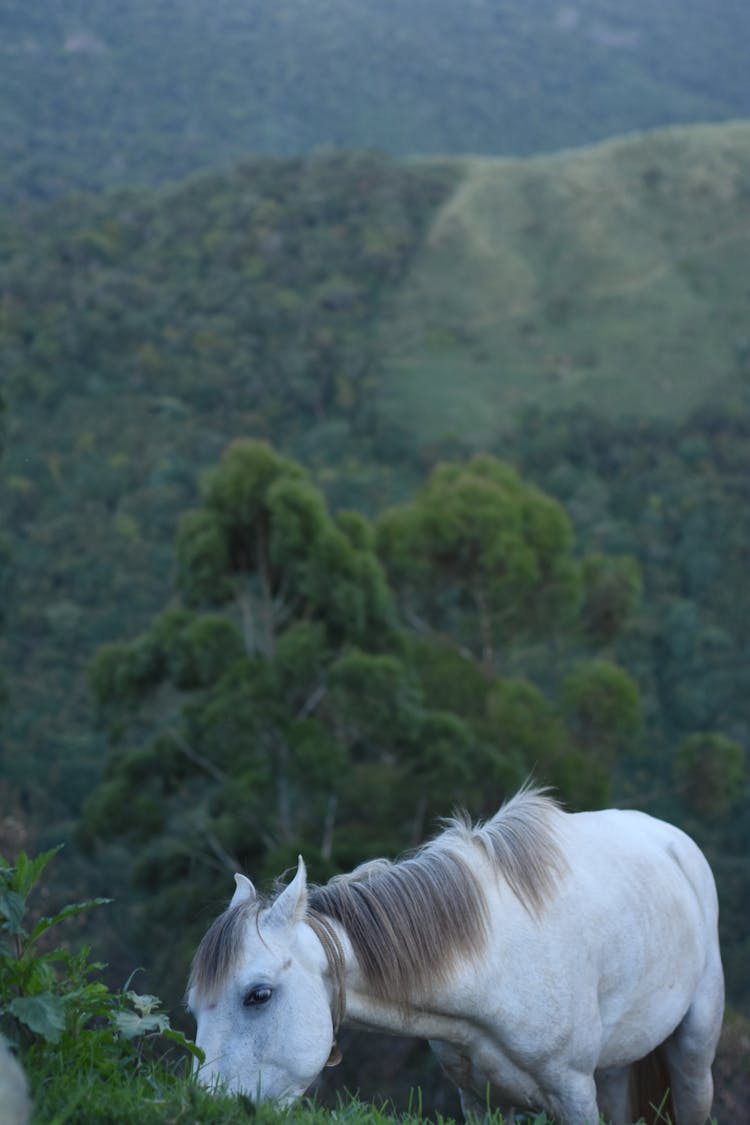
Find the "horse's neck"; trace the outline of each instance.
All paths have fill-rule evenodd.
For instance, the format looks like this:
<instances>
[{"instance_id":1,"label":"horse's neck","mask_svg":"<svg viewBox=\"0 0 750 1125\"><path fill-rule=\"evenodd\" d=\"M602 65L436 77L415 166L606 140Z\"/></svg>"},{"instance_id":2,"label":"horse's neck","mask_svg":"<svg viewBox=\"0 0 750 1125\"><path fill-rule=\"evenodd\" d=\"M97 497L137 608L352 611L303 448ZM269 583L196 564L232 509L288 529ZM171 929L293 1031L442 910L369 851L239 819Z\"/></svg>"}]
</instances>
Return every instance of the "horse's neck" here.
<instances>
[{"instance_id":1,"label":"horse's neck","mask_svg":"<svg viewBox=\"0 0 750 1125\"><path fill-rule=\"evenodd\" d=\"M363 993L348 991L344 1023L353 1028L373 1032L381 1032L394 1035L449 1042L466 1037L461 1030L468 1021L422 1006L405 1009L394 1003L388 1003Z\"/></svg>"},{"instance_id":2,"label":"horse's neck","mask_svg":"<svg viewBox=\"0 0 750 1125\"><path fill-rule=\"evenodd\" d=\"M350 941L342 927L336 923L335 927L344 955L345 1006L344 1023L356 1029L418 1038L452 1040L455 1036L457 1025L464 1021L439 1010L444 1007L437 997L426 996L421 998L418 1004L406 1004L374 995L365 975L357 960Z\"/></svg>"}]
</instances>

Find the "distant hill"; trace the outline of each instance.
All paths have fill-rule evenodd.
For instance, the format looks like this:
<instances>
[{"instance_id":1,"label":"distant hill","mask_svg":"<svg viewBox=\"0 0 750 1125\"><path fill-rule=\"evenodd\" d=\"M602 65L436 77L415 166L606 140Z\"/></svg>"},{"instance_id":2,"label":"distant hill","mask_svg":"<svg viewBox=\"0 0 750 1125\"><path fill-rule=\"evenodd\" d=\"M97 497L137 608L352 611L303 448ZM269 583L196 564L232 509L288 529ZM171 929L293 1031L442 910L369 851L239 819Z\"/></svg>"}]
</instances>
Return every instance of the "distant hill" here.
<instances>
[{"instance_id":1,"label":"distant hill","mask_svg":"<svg viewBox=\"0 0 750 1125\"><path fill-rule=\"evenodd\" d=\"M10 406L0 517L13 546L16 578L6 635L10 721L6 768L20 783L30 761L49 763L44 788L75 805L100 767L84 674L87 661L101 642L136 630L160 602L168 585L176 518L194 500L197 476L236 435L261 435L312 467L334 503L374 509L403 495L434 456L479 447L501 449L521 407L531 405L680 420L691 407L743 389L750 362L747 261L750 238L750 124L672 130L547 157L513 160L392 161L372 155L248 160L225 174L200 175L167 189L126 191L18 210L1 223L0 381Z\"/></svg>"},{"instance_id":2,"label":"distant hill","mask_svg":"<svg viewBox=\"0 0 750 1125\"><path fill-rule=\"evenodd\" d=\"M750 115L746 44L750 41L750 8L745 0L634 0L625 6L618 0L343 0L131 0L115 4L107 0L5 0L0 18L0 201L128 182L149 183L178 178L195 169L224 165L246 153L298 154L320 147L375 148L397 155L438 153L526 154L588 143L621 133L675 123L726 120Z\"/></svg>"},{"instance_id":3,"label":"distant hill","mask_svg":"<svg viewBox=\"0 0 750 1125\"><path fill-rule=\"evenodd\" d=\"M485 447L511 426L520 406L567 407L584 404L607 414L680 419L710 396L713 388L745 370L750 342L748 262L750 258L750 123L708 127L674 128L535 159L462 161L460 184L437 214L381 329L383 373L380 398L381 417L407 429L416 445L449 437Z\"/></svg>"},{"instance_id":4,"label":"distant hill","mask_svg":"<svg viewBox=\"0 0 750 1125\"><path fill-rule=\"evenodd\" d=\"M260 436L307 465L333 505L373 512L408 495L433 462L480 448L508 457L567 506L583 551L635 554L644 569L644 604L622 658L644 692L649 750L629 781L637 799L648 799L654 769L663 793L671 793L671 756L683 735L717 729L746 745L750 728L747 482L750 478L750 340L748 262L750 219L750 123L661 130L549 156L512 159L454 158L397 160L374 154L317 153L302 158L256 157L161 188L123 188L0 212L0 387L7 404L7 442L0 472L0 528L12 551L11 585L0 643L8 701L0 746L2 780L43 847L69 838L84 799L103 774L106 740L97 723L85 671L100 644L135 635L170 595L176 521L195 502L198 477L237 436ZM731 987L748 1004L745 939L750 817L740 812L711 827L726 852L724 925L732 936Z\"/></svg>"}]
</instances>

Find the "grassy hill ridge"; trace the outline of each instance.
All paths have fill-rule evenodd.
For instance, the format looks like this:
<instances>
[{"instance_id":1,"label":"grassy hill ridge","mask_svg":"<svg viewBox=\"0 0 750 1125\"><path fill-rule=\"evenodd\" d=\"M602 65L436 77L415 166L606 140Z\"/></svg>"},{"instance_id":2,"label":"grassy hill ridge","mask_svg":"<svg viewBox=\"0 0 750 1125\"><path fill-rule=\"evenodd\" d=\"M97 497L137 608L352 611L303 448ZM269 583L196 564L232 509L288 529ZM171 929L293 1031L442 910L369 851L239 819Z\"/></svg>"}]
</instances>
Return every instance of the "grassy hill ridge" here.
<instances>
[{"instance_id":1,"label":"grassy hill ridge","mask_svg":"<svg viewBox=\"0 0 750 1125\"><path fill-rule=\"evenodd\" d=\"M439 211L382 327L384 370L382 408L386 417L411 419L417 441L457 435L480 447L501 433L519 406L542 402L550 407L583 403L612 414L682 417L743 365L749 332L746 266L750 244L750 123L738 122L721 126L676 128L622 138L586 148L526 159L468 159L461 161L462 179Z\"/></svg>"}]
</instances>

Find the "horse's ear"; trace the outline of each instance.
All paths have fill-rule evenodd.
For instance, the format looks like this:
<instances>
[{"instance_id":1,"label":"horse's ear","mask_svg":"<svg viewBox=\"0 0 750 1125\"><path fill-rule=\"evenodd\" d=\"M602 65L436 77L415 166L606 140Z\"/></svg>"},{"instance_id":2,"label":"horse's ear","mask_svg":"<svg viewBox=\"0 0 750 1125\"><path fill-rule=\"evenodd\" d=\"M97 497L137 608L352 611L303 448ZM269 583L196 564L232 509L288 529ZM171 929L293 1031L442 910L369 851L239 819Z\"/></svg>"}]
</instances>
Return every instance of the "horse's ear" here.
<instances>
[{"instance_id":1,"label":"horse's ear","mask_svg":"<svg viewBox=\"0 0 750 1125\"><path fill-rule=\"evenodd\" d=\"M237 872L234 876L236 887L232 898L230 902L230 908L245 902L251 902L257 897L257 893L253 884L246 876Z\"/></svg>"},{"instance_id":2,"label":"horse's ear","mask_svg":"<svg viewBox=\"0 0 750 1125\"><path fill-rule=\"evenodd\" d=\"M284 889L274 902L269 913L269 922L274 924L289 925L301 919L305 914L307 903L307 886L306 869L302 856L298 856L298 869L292 881Z\"/></svg>"}]
</instances>

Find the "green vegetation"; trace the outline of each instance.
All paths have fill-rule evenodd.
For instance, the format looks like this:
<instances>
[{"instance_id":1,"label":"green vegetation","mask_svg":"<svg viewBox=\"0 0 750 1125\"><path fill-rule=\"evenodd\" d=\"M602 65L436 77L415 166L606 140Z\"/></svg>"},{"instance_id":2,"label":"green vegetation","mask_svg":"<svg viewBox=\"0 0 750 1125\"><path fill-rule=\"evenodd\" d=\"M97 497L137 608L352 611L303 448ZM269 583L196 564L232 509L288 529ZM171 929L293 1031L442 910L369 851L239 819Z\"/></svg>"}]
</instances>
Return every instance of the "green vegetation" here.
<instances>
[{"instance_id":1,"label":"green vegetation","mask_svg":"<svg viewBox=\"0 0 750 1125\"><path fill-rule=\"evenodd\" d=\"M698 408L718 381L731 396L731 380L747 386L747 301L744 277L750 241L750 125L739 123L716 128L669 129L652 135L614 140L598 147L523 160L469 160L461 162L462 180L436 217L380 327L383 361L379 406L383 419L403 431L403 443L433 444L459 439L476 448L487 448L504 439L522 407L535 406L551 410L584 403L612 418L634 415L678 419Z\"/></svg>"},{"instance_id":2,"label":"green vegetation","mask_svg":"<svg viewBox=\"0 0 750 1125\"><path fill-rule=\"evenodd\" d=\"M165 1094L184 1104L187 1092L178 1077L186 1074L185 1059L201 1053L182 1033L172 1029L157 997L142 995L126 986L114 993L102 979L103 964L91 961L87 946L74 952L65 944L52 945L50 931L89 908L107 903L101 899L67 905L49 917L30 912L28 901L56 848L31 860L22 850L13 865L0 856L0 1032L19 1054L30 1078L35 1121L48 1123L68 1121L121 1121L129 1106L134 1118L145 1112L147 1120L161 1121ZM164 1066L154 1051L157 1042L179 1048L183 1061Z\"/></svg>"},{"instance_id":3,"label":"green vegetation","mask_svg":"<svg viewBox=\"0 0 750 1125\"><path fill-rule=\"evenodd\" d=\"M632 625L614 645L624 667L634 676L642 693L645 728L641 751L628 760L624 792L691 831L709 853L719 882L725 967L732 1001L746 1007L749 995L744 967L748 953L744 904L750 891L747 748L750 737L750 684L746 654L750 603L744 577L750 528L746 486L750 435L750 403L731 406L705 405L681 423L611 420L582 410L545 419L532 411L513 437L514 453L527 474L563 502L581 542L637 558L642 574L643 598Z\"/></svg>"},{"instance_id":4,"label":"green vegetation","mask_svg":"<svg viewBox=\"0 0 750 1125\"><path fill-rule=\"evenodd\" d=\"M396 473L370 461L372 388L377 379L377 355L370 339L374 312L396 287L432 213L455 176L439 168L408 169L376 157L355 155L286 162L248 161L227 177L204 178L156 195L129 193L73 202L0 224L3 261L0 377L12 404L2 503L15 561L6 654L15 702L4 753L6 778L31 789L29 798L50 828L45 844L67 836L66 822L100 774L102 750L85 681L85 668L98 644L142 627L166 596L173 562L171 545L178 516L194 499L197 471L217 460L227 440L246 434L271 437L310 460L347 506L395 487ZM49 771L37 786L29 762L46 762Z\"/></svg>"},{"instance_id":5,"label":"green vegetation","mask_svg":"<svg viewBox=\"0 0 750 1125\"><path fill-rule=\"evenodd\" d=\"M750 547L750 332L745 309L750 147L746 125L661 133L533 161L426 160L400 163L368 153L253 160L161 190L123 190L20 209L0 220L0 378L8 410L1 496L4 683L0 849L6 856L68 844L51 877L54 896L116 899L93 915L86 936L109 965L98 980L133 1014L121 985L140 964L173 1011L197 934L226 899L235 865L266 881L304 851L316 878L418 842L457 803L485 815L531 770L580 807L610 800L647 809L684 825L706 848L720 883L724 953L732 1005L747 1012L750 697L748 559ZM197 1092L154 1078L178 1120L200 1112ZM60 960L39 992L61 999L73 964ZM397 1068L405 1083L426 1085L426 1063L416 1056ZM358 1086L368 1058L361 1051L346 1081Z\"/></svg>"},{"instance_id":6,"label":"green vegetation","mask_svg":"<svg viewBox=\"0 0 750 1125\"><path fill-rule=\"evenodd\" d=\"M291 0L270 4L257 0L134 0L114 6L106 0L8 1L3 4L0 157L6 180L0 189L0 202L27 196L47 198L72 190L177 179L196 169L224 166L250 152L293 156L325 146L379 149L392 154L439 153L523 154L584 144L617 134L673 123L736 119L750 114L745 46L750 38L749 12L744 0L668 0L624 6L616 0L579 0L569 6L550 0L521 5L511 0L474 0L466 10L449 0L410 0L408 7L391 0Z\"/></svg>"},{"instance_id":7,"label":"green vegetation","mask_svg":"<svg viewBox=\"0 0 750 1125\"><path fill-rule=\"evenodd\" d=\"M231 444L218 468L204 476L200 506L182 517L176 539L176 596L139 637L102 646L91 668L91 683L114 748L102 781L85 803L78 839L87 846L115 838L128 840L136 855L131 876L149 904L145 914L152 940L160 926L165 957L151 957L164 981L177 960L182 977L168 982L178 996L189 954L201 936L201 907L214 896L216 880L240 869L270 881L302 852L318 880L354 865L364 856L398 852L419 842L438 815L458 804L486 816L535 769L577 807L607 802L611 769L638 729L640 701L635 682L609 659L583 660L579 615L584 601L582 568L572 555L572 532L561 506L521 480L512 468L485 455L464 466L439 466L412 504L384 512L374 529L360 513L328 514L323 497L299 464L280 456L264 443L248 440ZM493 654L500 646L513 678L500 678ZM443 680L457 677L466 687L447 698ZM375 549L379 540L388 544L383 551L391 586ZM525 678L543 673L546 691ZM541 652L554 637L554 660Z\"/></svg>"}]
</instances>

